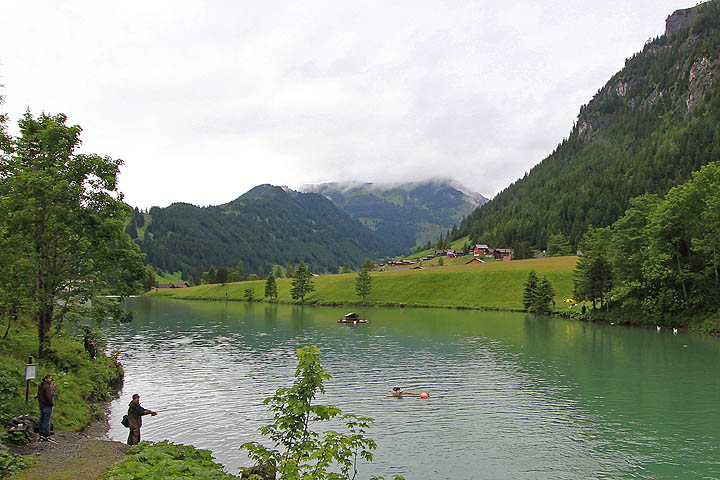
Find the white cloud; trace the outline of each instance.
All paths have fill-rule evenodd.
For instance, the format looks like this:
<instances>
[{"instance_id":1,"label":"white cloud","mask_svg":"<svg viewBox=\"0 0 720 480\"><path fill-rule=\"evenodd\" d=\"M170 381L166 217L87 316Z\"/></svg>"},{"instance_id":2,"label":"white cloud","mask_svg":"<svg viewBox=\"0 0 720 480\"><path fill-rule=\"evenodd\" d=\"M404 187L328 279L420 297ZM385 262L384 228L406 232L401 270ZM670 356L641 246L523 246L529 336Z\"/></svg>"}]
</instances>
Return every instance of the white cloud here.
<instances>
[{"instance_id":1,"label":"white cloud","mask_svg":"<svg viewBox=\"0 0 720 480\"><path fill-rule=\"evenodd\" d=\"M146 2L132 1L111 5L93 1L25 2L17 0L3 6L0 78L6 97L5 108L16 121L28 106L34 111L63 112L83 129L84 150L125 159L120 186L131 204L144 207L182 201L205 205L227 202L260 183L292 185L325 181L399 181L447 175L486 195L493 195L541 160L568 134L580 106L649 38L663 33L665 18L676 9L694 5L685 1L533 2L523 0L505 5L487 1L321 2Z\"/></svg>"}]
</instances>

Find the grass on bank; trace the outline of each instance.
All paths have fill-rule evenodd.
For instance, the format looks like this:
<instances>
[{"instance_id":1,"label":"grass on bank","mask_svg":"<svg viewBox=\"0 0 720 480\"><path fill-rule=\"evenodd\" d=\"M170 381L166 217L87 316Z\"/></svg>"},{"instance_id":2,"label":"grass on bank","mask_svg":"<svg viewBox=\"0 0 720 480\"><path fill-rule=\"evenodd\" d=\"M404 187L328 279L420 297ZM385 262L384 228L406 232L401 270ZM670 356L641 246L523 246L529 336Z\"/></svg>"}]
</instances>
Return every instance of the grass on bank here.
<instances>
[{"instance_id":1,"label":"grass on bank","mask_svg":"<svg viewBox=\"0 0 720 480\"><path fill-rule=\"evenodd\" d=\"M39 409L36 396L39 383L46 374L52 374L57 390L56 404L53 410L52 422L56 430L75 431L80 430L90 422L104 418L104 404L114 397L123 375L122 367L115 364L115 360L99 353L94 362L85 351L81 337L62 332L52 336L51 351L47 358L37 361L38 346L37 327L28 320L20 320L13 324L6 339L0 338L0 419L3 423L17 416L27 414L39 420ZM35 363L39 363L35 379L30 383L30 400L26 403L25 367L29 356L33 356ZM0 432L0 441L5 444L9 439L7 430L3 428ZM7 324L3 322L2 327L3 335Z\"/></svg>"},{"instance_id":2,"label":"grass on bank","mask_svg":"<svg viewBox=\"0 0 720 480\"><path fill-rule=\"evenodd\" d=\"M565 308L562 300L572 296L573 284L573 271L578 257L570 256L464 265L465 262L415 270L399 270L371 273L372 291L366 299L366 305L387 306L410 306L512 310L522 310L523 287L529 271L535 270L540 278L546 276L553 286L558 308ZM165 289L156 291L151 294L180 299L230 300L245 300L245 289L251 289L255 298L260 300L264 295L264 280L205 285L182 289ZM361 299L355 293L356 273L325 275L313 278L315 290L306 297L305 302L323 305L344 304L361 304ZM278 279L278 302L291 303L291 279Z\"/></svg>"}]
</instances>

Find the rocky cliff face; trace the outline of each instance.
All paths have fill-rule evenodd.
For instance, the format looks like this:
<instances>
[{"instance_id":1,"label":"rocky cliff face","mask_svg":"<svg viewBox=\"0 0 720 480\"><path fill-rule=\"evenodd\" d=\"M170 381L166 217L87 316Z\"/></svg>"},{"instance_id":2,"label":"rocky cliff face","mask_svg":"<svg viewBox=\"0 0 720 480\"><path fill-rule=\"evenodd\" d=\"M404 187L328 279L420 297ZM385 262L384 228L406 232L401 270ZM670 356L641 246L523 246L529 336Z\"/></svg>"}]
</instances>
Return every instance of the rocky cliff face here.
<instances>
[{"instance_id":1,"label":"rocky cliff face","mask_svg":"<svg viewBox=\"0 0 720 480\"><path fill-rule=\"evenodd\" d=\"M686 116L692 113L720 73L720 59L707 54L707 32L699 34L693 26L707 7L714 1L687 9L677 10L667 18L665 35L647 44L643 51L628 59L623 70L619 72L596 94L591 103L581 108L574 132L585 142L590 142L596 134L609 124L613 116L625 111L654 108L659 104L667 106L667 110L683 112Z\"/></svg>"},{"instance_id":2,"label":"rocky cliff face","mask_svg":"<svg viewBox=\"0 0 720 480\"><path fill-rule=\"evenodd\" d=\"M699 12L696 6L691 8L677 10L666 19L666 24L665 35L669 37L674 35L684 29L689 28L697 17Z\"/></svg>"}]
</instances>

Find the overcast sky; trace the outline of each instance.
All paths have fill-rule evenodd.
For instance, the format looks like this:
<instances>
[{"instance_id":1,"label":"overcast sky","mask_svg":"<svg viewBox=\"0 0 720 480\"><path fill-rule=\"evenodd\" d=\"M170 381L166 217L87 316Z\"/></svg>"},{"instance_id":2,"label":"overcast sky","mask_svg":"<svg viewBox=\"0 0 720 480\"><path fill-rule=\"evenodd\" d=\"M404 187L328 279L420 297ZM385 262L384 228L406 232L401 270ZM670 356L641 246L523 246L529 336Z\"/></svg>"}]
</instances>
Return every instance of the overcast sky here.
<instances>
[{"instance_id":1,"label":"overcast sky","mask_svg":"<svg viewBox=\"0 0 720 480\"><path fill-rule=\"evenodd\" d=\"M696 5L695 1L668 0L540 1L277 1L126 1L122 2L5 0L0 7L0 82L12 128L28 107L35 113L64 113L83 128L83 151L124 159L119 186L129 204L143 208L183 201L199 205L225 204L262 182L290 186L330 181L409 182L439 176L449 177L490 198L547 156L570 131L580 108L648 39L663 34L665 18L677 9Z\"/></svg>"}]
</instances>

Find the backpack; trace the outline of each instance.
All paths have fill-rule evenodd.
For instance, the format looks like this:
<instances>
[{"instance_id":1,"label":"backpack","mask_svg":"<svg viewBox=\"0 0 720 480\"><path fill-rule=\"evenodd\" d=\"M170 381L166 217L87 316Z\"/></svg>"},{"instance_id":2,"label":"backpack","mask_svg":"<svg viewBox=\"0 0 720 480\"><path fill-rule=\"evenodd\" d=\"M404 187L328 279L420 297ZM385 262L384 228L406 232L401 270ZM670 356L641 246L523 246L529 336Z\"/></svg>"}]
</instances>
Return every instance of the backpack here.
<instances>
[{"instance_id":1,"label":"backpack","mask_svg":"<svg viewBox=\"0 0 720 480\"><path fill-rule=\"evenodd\" d=\"M124 415L121 421L121 423L125 428L129 428L129 424L128 415Z\"/></svg>"}]
</instances>

